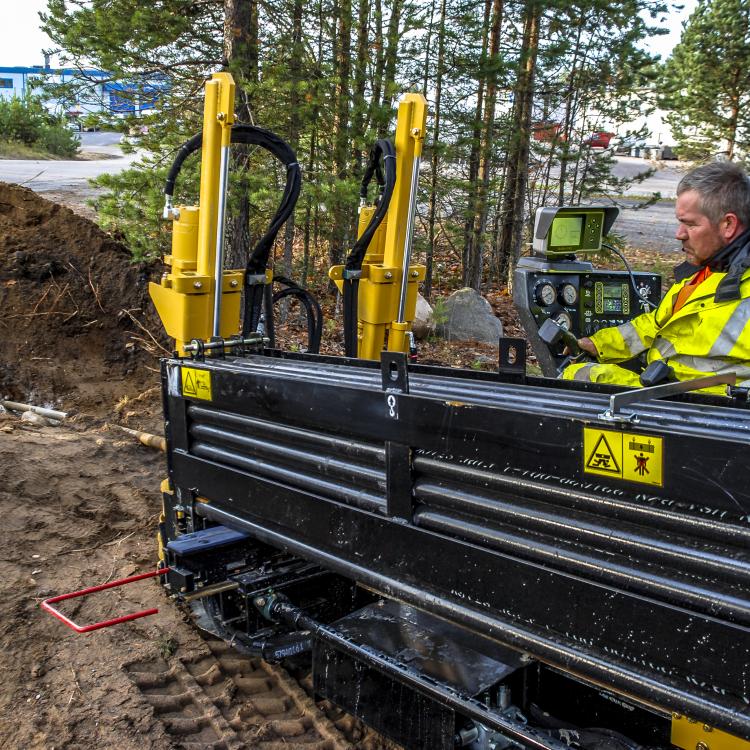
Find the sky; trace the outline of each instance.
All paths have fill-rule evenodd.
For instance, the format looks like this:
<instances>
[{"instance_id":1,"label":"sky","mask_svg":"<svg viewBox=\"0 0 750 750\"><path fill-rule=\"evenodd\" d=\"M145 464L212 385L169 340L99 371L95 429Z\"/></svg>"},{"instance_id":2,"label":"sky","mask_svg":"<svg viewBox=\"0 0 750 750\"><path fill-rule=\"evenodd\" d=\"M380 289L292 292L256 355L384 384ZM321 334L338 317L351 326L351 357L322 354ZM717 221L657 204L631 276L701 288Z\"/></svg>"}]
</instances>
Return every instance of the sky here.
<instances>
[{"instance_id":1,"label":"sky","mask_svg":"<svg viewBox=\"0 0 750 750\"><path fill-rule=\"evenodd\" d=\"M6 16L6 20L0 27L0 67L42 65L44 61L41 49L49 49L53 46L51 41L39 28L38 12L46 10L47 5L46 0L23 0L19 2L12 0L2 0L2 5L13 3L13 13ZM696 0L684 0L684 9L680 11L671 11L664 26L670 28L670 33L654 39L644 45L650 52L661 54L663 60L667 57L672 47L679 41L682 20L686 19L695 7ZM53 57L52 64L57 64L57 59Z\"/></svg>"}]
</instances>

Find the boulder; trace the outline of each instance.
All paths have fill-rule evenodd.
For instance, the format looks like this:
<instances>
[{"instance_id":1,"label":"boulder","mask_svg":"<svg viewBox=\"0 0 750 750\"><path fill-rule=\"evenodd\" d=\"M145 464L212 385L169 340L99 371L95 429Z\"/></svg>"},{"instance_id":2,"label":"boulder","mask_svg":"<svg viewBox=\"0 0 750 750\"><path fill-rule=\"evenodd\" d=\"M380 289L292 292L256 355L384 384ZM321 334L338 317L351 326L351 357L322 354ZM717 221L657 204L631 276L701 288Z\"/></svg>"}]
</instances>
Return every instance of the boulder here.
<instances>
[{"instance_id":1,"label":"boulder","mask_svg":"<svg viewBox=\"0 0 750 750\"><path fill-rule=\"evenodd\" d=\"M448 340L473 341L497 345L499 338L503 336L503 329L501 321L495 316L489 303L478 292L471 288L463 288L453 293L443 302L440 317L440 321L437 325L437 333Z\"/></svg>"},{"instance_id":2,"label":"boulder","mask_svg":"<svg viewBox=\"0 0 750 750\"><path fill-rule=\"evenodd\" d=\"M424 340L435 330L435 324L433 318L433 311L432 307L422 295L418 293L417 296L415 315L412 325L412 331L416 339Z\"/></svg>"}]
</instances>

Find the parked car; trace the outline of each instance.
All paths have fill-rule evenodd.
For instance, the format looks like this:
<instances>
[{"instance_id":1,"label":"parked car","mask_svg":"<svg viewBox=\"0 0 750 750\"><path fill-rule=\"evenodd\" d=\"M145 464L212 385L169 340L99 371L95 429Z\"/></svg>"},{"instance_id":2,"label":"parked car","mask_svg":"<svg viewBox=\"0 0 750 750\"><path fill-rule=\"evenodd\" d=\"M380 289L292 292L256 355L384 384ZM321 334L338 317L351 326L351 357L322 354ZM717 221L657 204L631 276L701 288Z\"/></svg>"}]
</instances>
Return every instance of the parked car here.
<instances>
[{"instance_id":1,"label":"parked car","mask_svg":"<svg viewBox=\"0 0 750 750\"><path fill-rule=\"evenodd\" d=\"M615 133L604 131L594 131L585 137L582 142L583 144L592 148L598 148L605 149L609 147L611 140L615 137Z\"/></svg>"}]
</instances>

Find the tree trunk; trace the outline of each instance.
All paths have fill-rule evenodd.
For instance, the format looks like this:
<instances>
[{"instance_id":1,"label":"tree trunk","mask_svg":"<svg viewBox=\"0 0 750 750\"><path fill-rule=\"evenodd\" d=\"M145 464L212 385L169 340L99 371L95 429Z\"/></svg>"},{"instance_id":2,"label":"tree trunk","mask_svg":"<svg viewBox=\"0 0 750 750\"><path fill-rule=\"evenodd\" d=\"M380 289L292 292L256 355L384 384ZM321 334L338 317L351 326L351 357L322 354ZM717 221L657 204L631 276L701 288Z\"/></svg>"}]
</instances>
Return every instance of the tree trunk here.
<instances>
[{"instance_id":1,"label":"tree trunk","mask_svg":"<svg viewBox=\"0 0 750 750\"><path fill-rule=\"evenodd\" d=\"M515 101L513 124L515 135L512 139L509 153L508 170L504 187L502 218L502 228L498 252L500 281L506 282L512 265L520 254L524 214L524 204L528 178L528 161L529 155L534 76L538 51L540 8L537 0L528 0L524 10L524 28Z\"/></svg>"},{"instance_id":2,"label":"tree trunk","mask_svg":"<svg viewBox=\"0 0 750 750\"><path fill-rule=\"evenodd\" d=\"M437 210L437 189L440 158L440 136L443 76L445 72L446 1L441 0L438 36L438 53L435 80L435 94L431 162L431 172L428 221L428 238L426 256L426 274L423 288L424 296L429 300L432 293L434 254L434 247L436 239L435 229Z\"/></svg>"},{"instance_id":3,"label":"tree trunk","mask_svg":"<svg viewBox=\"0 0 750 750\"><path fill-rule=\"evenodd\" d=\"M497 96L500 34L502 22L503 7L502 0L493 0L492 15L492 23L490 31L486 95L480 143L476 204L472 237L472 253L469 266L467 284L479 292L481 285L485 253L486 225L489 205L488 196L490 180L492 146L494 133L494 124Z\"/></svg>"},{"instance_id":4,"label":"tree trunk","mask_svg":"<svg viewBox=\"0 0 750 750\"><path fill-rule=\"evenodd\" d=\"M224 0L224 26L223 51L226 66L233 72L236 82L235 108L240 122L252 122L252 98L258 83L259 55L259 33L257 0ZM225 264L226 268L244 268L248 260L251 241L249 230L250 207L246 182L241 176L235 183L237 211L229 220ZM247 168L248 148L240 146L233 149L232 162L233 171L240 174Z\"/></svg>"}]
</instances>

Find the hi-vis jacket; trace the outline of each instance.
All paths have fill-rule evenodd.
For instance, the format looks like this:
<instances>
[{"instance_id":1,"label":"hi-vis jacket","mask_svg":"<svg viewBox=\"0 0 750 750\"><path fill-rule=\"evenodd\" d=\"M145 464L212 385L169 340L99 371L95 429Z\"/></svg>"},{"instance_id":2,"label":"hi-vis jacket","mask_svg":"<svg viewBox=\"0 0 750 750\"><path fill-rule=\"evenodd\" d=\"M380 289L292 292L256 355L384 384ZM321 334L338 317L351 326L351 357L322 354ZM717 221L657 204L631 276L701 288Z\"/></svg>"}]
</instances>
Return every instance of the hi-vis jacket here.
<instances>
[{"instance_id":1,"label":"hi-vis jacket","mask_svg":"<svg viewBox=\"0 0 750 750\"><path fill-rule=\"evenodd\" d=\"M625 361L647 350L647 363L662 359L673 367L677 380L686 380L712 374L734 372L739 382L750 379L750 268L741 276L740 299L719 302L714 299L717 286L727 274L715 271L698 286L681 309L673 315L673 308L678 292L689 279L673 284L656 310L643 314L620 326L602 329L590 337L597 347L599 363L580 363L569 366L561 375L565 379L623 385L634 387L640 386L639 375L612 363ZM725 394L725 386L721 385L702 391Z\"/></svg>"}]
</instances>

